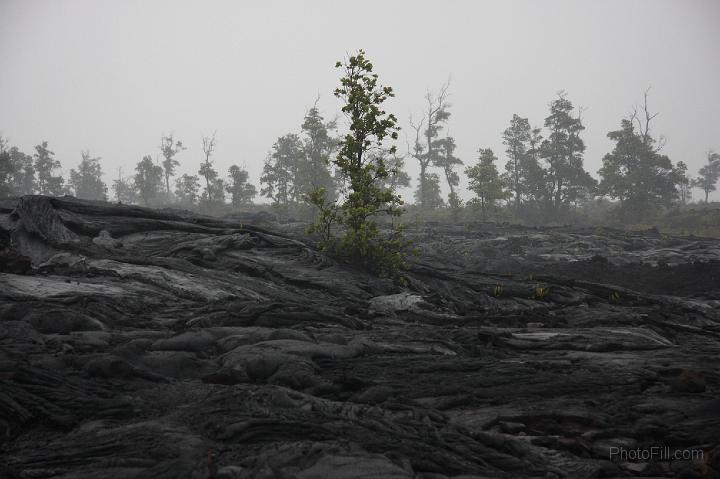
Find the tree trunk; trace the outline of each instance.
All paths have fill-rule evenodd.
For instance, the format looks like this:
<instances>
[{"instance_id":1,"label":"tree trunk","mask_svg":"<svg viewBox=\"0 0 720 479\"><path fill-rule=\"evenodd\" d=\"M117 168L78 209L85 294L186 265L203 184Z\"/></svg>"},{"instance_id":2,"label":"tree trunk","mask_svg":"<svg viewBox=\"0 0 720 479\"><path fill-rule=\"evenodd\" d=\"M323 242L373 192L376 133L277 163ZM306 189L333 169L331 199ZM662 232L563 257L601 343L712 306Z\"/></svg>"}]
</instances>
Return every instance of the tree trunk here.
<instances>
[{"instance_id":1,"label":"tree trunk","mask_svg":"<svg viewBox=\"0 0 720 479\"><path fill-rule=\"evenodd\" d=\"M421 159L420 164L420 203L423 210L426 206L425 190L426 176L426 165Z\"/></svg>"},{"instance_id":2,"label":"tree trunk","mask_svg":"<svg viewBox=\"0 0 720 479\"><path fill-rule=\"evenodd\" d=\"M432 141L431 132L433 124L432 117L432 109L430 106L428 109L428 127L426 132L427 146L427 154L426 167L431 165L432 160ZM425 208L425 202L426 198L424 196L426 192L423 188L423 208ZM425 178L423 175L423 181Z\"/></svg>"},{"instance_id":3,"label":"tree trunk","mask_svg":"<svg viewBox=\"0 0 720 479\"><path fill-rule=\"evenodd\" d=\"M209 180L207 175L203 175L206 180L206 189L207 193L208 201L211 201L212 199L211 191L209 185ZM208 167L209 169L209 166Z\"/></svg>"},{"instance_id":4,"label":"tree trunk","mask_svg":"<svg viewBox=\"0 0 720 479\"><path fill-rule=\"evenodd\" d=\"M554 206L556 217L559 216L560 206L561 201L562 197L562 179L558 178L557 184L557 188L555 192L555 202Z\"/></svg>"},{"instance_id":5,"label":"tree trunk","mask_svg":"<svg viewBox=\"0 0 720 479\"><path fill-rule=\"evenodd\" d=\"M515 191L515 202L516 210L520 211L520 191L519 180L516 174Z\"/></svg>"}]
</instances>

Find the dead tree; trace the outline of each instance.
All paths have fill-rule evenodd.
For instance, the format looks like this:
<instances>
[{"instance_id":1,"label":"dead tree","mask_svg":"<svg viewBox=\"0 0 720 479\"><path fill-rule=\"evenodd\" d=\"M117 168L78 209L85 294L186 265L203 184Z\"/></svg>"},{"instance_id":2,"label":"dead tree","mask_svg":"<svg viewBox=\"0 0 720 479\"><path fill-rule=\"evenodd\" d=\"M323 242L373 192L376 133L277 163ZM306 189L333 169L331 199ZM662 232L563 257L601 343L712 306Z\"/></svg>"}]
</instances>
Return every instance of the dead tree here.
<instances>
[{"instance_id":1,"label":"dead tree","mask_svg":"<svg viewBox=\"0 0 720 479\"><path fill-rule=\"evenodd\" d=\"M659 111L653 114L650 113L648 105L648 99L650 88L645 89L642 107L642 111L638 111L638 107L635 106L631 115L631 122L637 125L639 135L645 145L650 146L654 141L650 135L650 122L659 115ZM655 153L659 152L663 147L665 143L665 138L661 136L656 146L652 148Z\"/></svg>"},{"instance_id":2,"label":"dead tree","mask_svg":"<svg viewBox=\"0 0 720 479\"><path fill-rule=\"evenodd\" d=\"M212 162L210 159L216 147L216 133L215 131L211 137L202 137L202 147L205 159L199 171L206 181L206 189L208 201L212 201L212 190L211 183L217 174L212 167Z\"/></svg>"},{"instance_id":3,"label":"dead tree","mask_svg":"<svg viewBox=\"0 0 720 479\"><path fill-rule=\"evenodd\" d=\"M409 123L411 127L415 132L415 141L412 152L408 151L409 154L419 162L420 169L419 186L419 197L422 208L426 206L426 199L427 169L435 163L437 155L433 151L433 139L438 136L438 132L442 128L441 123L447 120L449 116L447 99L450 80L441 87L439 92L435 95L428 92L425 97L426 103L426 109L421 119L416 125L413 121L411 116ZM421 133L426 144L421 143ZM426 124L426 128L423 133L422 129L424 124Z\"/></svg>"}]
</instances>

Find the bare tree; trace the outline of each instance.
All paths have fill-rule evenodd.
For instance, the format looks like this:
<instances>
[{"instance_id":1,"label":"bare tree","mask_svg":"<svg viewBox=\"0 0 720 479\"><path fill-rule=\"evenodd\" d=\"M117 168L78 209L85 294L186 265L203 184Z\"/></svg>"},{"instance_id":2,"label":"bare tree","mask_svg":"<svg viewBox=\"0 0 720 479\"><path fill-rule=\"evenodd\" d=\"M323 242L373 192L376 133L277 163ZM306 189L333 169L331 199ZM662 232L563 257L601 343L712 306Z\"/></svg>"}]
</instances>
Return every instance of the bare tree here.
<instances>
[{"instance_id":1,"label":"bare tree","mask_svg":"<svg viewBox=\"0 0 720 479\"><path fill-rule=\"evenodd\" d=\"M216 145L216 130L211 137L204 136L202 139L202 147L205 159L200 168L199 174L205 178L206 182L206 193L208 202L213 200L212 193L214 182L217 177L217 172L213 169L213 164L210 158L214 152Z\"/></svg>"},{"instance_id":2,"label":"bare tree","mask_svg":"<svg viewBox=\"0 0 720 479\"><path fill-rule=\"evenodd\" d=\"M430 206L428 195L429 189L427 184L428 180L428 168L436 163L437 157L433 142L442 128L442 124L451 116L448 110L449 106L447 99L450 82L449 79L434 96L430 91L425 95L426 108L419 122L415 124L411 116L409 122L411 127L415 132L415 139L412 151L407 152L420 163L420 172L417 196L422 207ZM421 143L421 134L425 143L425 146ZM424 124L427 127L423 130Z\"/></svg>"},{"instance_id":3,"label":"bare tree","mask_svg":"<svg viewBox=\"0 0 720 479\"><path fill-rule=\"evenodd\" d=\"M642 111L639 111L637 106L633 107L633 112L630 117L631 122L637 125L638 131L643 143L649 146L654 141L650 135L650 122L659 115L659 111L653 114L650 113L648 105L648 97L651 88L649 86L644 92L643 98ZM654 149L655 152L659 152L663 147L665 143L665 138L661 135Z\"/></svg>"}]
</instances>

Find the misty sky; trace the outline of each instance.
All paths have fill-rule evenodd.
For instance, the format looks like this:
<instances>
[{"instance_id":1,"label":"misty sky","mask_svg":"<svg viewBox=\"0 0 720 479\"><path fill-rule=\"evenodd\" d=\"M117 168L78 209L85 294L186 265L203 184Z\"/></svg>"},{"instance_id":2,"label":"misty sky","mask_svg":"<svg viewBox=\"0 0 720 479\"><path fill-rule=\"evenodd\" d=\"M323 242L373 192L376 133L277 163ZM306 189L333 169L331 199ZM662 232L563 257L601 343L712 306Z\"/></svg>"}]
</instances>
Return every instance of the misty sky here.
<instances>
[{"instance_id":1,"label":"misty sky","mask_svg":"<svg viewBox=\"0 0 720 479\"><path fill-rule=\"evenodd\" d=\"M540 126L557 91L564 88L575 105L585 107L586 169L596 177L602 156L613 147L606 137L642 98L643 91L651 85L650 108L661 113L653 123L653 134L666 136L665 152L674 162L685 161L694 175L705 160L707 149L720 150L720 0L508 1L202 1L0 0L0 133L29 154L40 141L47 140L66 173L79 162L82 148L102 158L106 176L116 176L118 166L128 175L144 154L159 155L160 134L174 132L189 148L178 156L181 173L196 174L201 158L201 137L217 130L217 165L224 175L231 164L246 165L256 185L266 156L277 136L298 131L304 115L319 93L319 105L327 119L336 115L340 107L332 92L340 76L333 63L361 47L375 65L382 82L395 88L396 96L387 106L402 122L399 150L404 151L408 116L420 113L426 91L438 89L450 76L450 134L456 137L458 155L466 164L475 163L479 147L491 147L498 154L500 171L506 162L501 137L514 112L528 117L533 125ZM408 158L409 171L414 181L418 170Z\"/></svg>"}]
</instances>

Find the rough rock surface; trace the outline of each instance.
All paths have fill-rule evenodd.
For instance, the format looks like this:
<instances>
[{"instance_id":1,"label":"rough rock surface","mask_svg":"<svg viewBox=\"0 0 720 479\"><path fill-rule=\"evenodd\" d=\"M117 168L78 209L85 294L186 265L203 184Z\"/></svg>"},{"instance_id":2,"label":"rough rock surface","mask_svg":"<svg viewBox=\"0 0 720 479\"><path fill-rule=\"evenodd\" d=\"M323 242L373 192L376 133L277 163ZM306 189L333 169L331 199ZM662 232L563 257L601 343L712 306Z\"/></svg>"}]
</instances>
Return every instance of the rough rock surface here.
<instances>
[{"instance_id":1,"label":"rough rock surface","mask_svg":"<svg viewBox=\"0 0 720 479\"><path fill-rule=\"evenodd\" d=\"M19 478L328 478L718 477L720 473L720 332L719 241L700 238L666 238L652 231L630 235L616 230L540 229L485 225L409 229L423 251L403 288L334 262L264 216L265 229L237 219L219 219L174 211L32 196L0 202L0 391L0 477ZM656 446L703 449L703 461L610 461L609 448Z\"/></svg>"}]
</instances>

